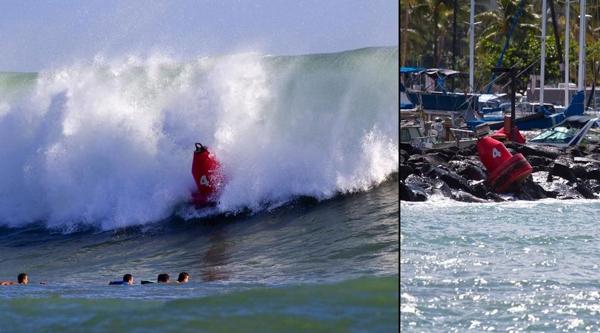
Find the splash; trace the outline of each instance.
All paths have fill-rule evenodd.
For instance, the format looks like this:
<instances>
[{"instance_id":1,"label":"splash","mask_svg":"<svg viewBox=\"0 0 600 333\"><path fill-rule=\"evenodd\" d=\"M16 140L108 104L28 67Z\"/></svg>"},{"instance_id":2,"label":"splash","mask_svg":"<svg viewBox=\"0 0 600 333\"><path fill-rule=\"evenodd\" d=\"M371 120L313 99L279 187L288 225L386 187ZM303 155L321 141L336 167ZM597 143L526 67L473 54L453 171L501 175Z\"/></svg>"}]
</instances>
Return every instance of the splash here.
<instances>
[{"instance_id":1,"label":"splash","mask_svg":"<svg viewBox=\"0 0 600 333\"><path fill-rule=\"evenodd\" d=\"M398 81L396 48L371 48L332 54L280 57L248 54L203 58L184 63L161 57L140 58L130 57L115 60L95 59L93 64L79 64L35 74L0 73L0 224L14 226L41 221L51 227L79 223L98 225L106 229L161 220L173 214L177 206L187 201L194 186L190 171L194 142L203 142L218 156L228 180L216 210L223 212L246 208L257 210L304 195L324 199L340 193L367 190L385 180L398 167Z\"/></svg>"}]
</instances>

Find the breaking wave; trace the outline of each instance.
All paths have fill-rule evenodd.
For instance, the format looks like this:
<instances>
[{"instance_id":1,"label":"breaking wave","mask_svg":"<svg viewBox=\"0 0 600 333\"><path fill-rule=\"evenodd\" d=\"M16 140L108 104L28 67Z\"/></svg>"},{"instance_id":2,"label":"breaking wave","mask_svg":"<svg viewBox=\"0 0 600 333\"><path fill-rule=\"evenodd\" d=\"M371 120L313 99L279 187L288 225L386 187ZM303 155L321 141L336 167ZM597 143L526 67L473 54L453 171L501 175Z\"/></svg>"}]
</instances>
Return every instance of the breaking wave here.
<instances>
[{"instance_id":1,"label":"breaking wave","mask_svg":"<svg viewBox=\"0 0 600 333\"><path fill-rule=\"evenodd\" d=\"M271 56L247 54L202 58L183 63L159 56L147 58L96 59L91 63L78 63L67 67L34 73L0 73L0 225L15 226L41 221L50 227L80 223L97 225L108 229L160 220L171 216L183 202L187 201L194 184L190 171L194 141L207 145L220 161L228 181L223 190L217 210L225 213L245 209L258 210L286 202L298 196L309 196L324 199L342 193L367 190L383 181L398 169L398 48L368 48L338 53L297 56Z\"/></svg>"}]
</instances>

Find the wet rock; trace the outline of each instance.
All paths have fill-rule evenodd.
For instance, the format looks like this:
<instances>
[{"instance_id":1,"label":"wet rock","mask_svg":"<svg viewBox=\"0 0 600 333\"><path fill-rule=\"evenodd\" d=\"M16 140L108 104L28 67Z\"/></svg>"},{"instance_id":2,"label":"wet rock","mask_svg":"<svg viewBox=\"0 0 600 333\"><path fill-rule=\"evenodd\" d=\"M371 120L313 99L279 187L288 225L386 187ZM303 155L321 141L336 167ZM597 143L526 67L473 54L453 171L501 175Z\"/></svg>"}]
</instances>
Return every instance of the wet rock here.
<instances>
[{"instance_id":1,"label":"wet rock","mask_svg":"<svg viewBox=\"0 0 600 333\"><path fill-rule=\"evenodd\" d=\"M587 170L585 165L579 164L571 164L570 167L571 170L575 176L576 177L579 179L585 179L587 176Z\"/></svg>"},{"instance_id":2,"label":"wet rock","mask_svg":"<svg viewBox=\"0 0 600 333\"><path fill-rule=\"evenodd\" d=\"M437 179L434 183L432 187L432 195L437 195L447 197L451 197L452 195L452 190L444 181Z\"/></svg>"},{"instance_id":3,"label":"wet rock","mask_svg":"<svg viewBox=\"0 0 600 333\"><path fill-rule=\"evenodd\" d=\"M577 184L559 176L552 176L548 173L544 172L537 172L532 174L533 180L542 187L545 191L547 196L551 198L564 199L568 199L583 198L583 196L573 187Z\"/></svg>"},{"instance_id":4,"label":"wet rock","mask_svg":"<svg viewBox=\"0 0 600 333\"><path fill-rule=\"evenodd\" d=\"M408 186L412 188L415 187L420 189L424 191L425 195L429 196L432 192L432 190L435 180L429 178L414 174L410 174L404 181L404 183Z\"/></svg>"},{"instance_id":5,"label":"wet rock","mask_svg":"<svg viewBox=\"0 0 600 333\"><path fill-rule=\"evenodd\" d=\"M477 181L470 181L469 184L471 189L470 193L480 198L487 199L488 199L488 193L492 191L490 189L486 184L485 180L479 180Z\"/></svg>"},{"instance_id":6,"label":"wet rock","mask_svg":"<svg viewBox=\"0 0 600 333\"><path fill-rule=\"evenodd\" d=\"M404 150L405 151L410 155L414 155L419 154L419 155L423 153L422 150L411 145L406 143L400 143L400 150Z\"/></svg>"},{"instance_id":7,"label":"wet rock","mask_svg":"<svg viewBox=\"0 0 600 333\"><path fill-rule=\"evenodd\" d=\"M529 176L522 182L520 190L518 194L519 199L528 200L536 200L541 199L549 197L548 196L544 188L537 183L533 181L533 177Z\"/></svg>"},{"instance_id":8,"label":"wet rock","mask_svg":"<svg viewBox=\"0 0 600 333\"><path fill-rule=\"evenodd\" d=\"M547 167L552 164L553 160L549 158L541 156L537 156L533 155L526 158L532 167Z\"/></svg>"},{"instance_id":9,"label":"wet rock","mask_svg":"<svg viewBox=\"0 0 600 333\"><path fill-rule=\"evenodd\" d=\"M459 190L452 192L452 199L459 201L468 202L486 202L486 200L481 198L479 198L469 193Z\"/></svg>"},{"instance_id":10,"label":"wet rock","mask_svg":"<svg viewBox=\"0 0 600 333\"><path fill-rule=\"evenodd\" d=\"M462 190L466 192L470 192L471 190L469 186L468 181L463 177L441 166L433 167L431 171L428 174L429 177L435 177L445 182L450 188L454 189L458 189Z\"/></svg>"},{"instance_id":11,"label":"wet rock","mask_svg":"<svg viewBox=\"0 0 600 333\"><path fill-rule=\"evenodd\" d=\"M446 148L442 149L431 149L426 152L426 155L433 156L447 162L455 156L457 151L456 147L454 147L455 149Z\"/></svg>"},{"instance_id":12,"label":"wet rock","mask_svg":"<svg viewBox=\"0 0 600 333\"><path fill-rule=\"evenodd\" d=\"M496 202L501 202L506 201L506 199L496 193L489 191L491 192L486 193L486 199L495 201Z\"/></svg>"},{"instance_id":13,"label":"wet rock","mask_svg":"<svg viewBox=\"0 0 600 333\"><path fill-rule=\"evenodd\" d=\"M431 165L431 166L446 165L446 161L444 158L434 154L428 154L422 155L416 154L418 155L412 155L408 158L407 163L408 164L414 164L423 163Z\"/></svg>"},{"instance_id":14,"label":"wet rock","mask_svg":"<svg viewBox=\"0 0 600 333\"><path fill-rule=\"evenodd\" d=\"M405 164L400 164L400 169L399 171L401 180L405 180L409 175L414 173L415 170L409 165Z\"/></svg>"},{"instance_id":15,"label":"wet rock","mask_svg":"<svg viewBox=\"0 0 600 333\"><path fill-rule=\"evenodd\" d=\"M527 159L531 156L537 156L546 157L552 159L556 158L562 154L561 150L555 147L535 145L522 145L515 143L509 143L506 145L508 149L509 147L517 152L523 154Z\"/></svg>"},{"instance_id":16,"label":"wet rock","mask_svg":"<svg viewBox=\"0 0 600 333\"><path fill-rule=\"evenodd\" d=\"M577 178L570 166L570 162L565 159L559 159L554 162L554 164L550 172L551 176L557 176L568 180L573 182L577 180Z\"/></svg>"},{"instance_id":17,"label":"wet rock","mask_svg":"<svg viewBox=\"0 0 600 333\"><path fill-rule=\"evenodd\" d=\"M579 183L575 185L575 190L579 192L584 198L589 199L596 199L597 197L591 189L583 183Z\"/></svg>"},{"instance_id":18,"label":"wet rock","mask_svg":"<svg viewBox=\"0 0 600 333\"><path fill-rule=\"evenodd\" d=\"M404 183L402 180L400 183L400 200L409 201L427 201L427 196L423 189L413 184L411 185Z\"/></svg>"},{"instance_id":19,"label":"wet rock","mask_svg":"<svg viewBox=\"0 0 600 333\"><path fill-rule=\"evenodd\" d=\"M569 147L565 152L573 157L581 157L585 156L585 153L577 146L575 147Z\"/></svg>"},{"instance_id":20,"label":"wet rock","mask_svg":"<svg viewBox=\"0 0 600 333\"><path fill-rule=\"evenodd\" d=\"M583 184L587 187L594 193L600 193L600 181L599 181L595 179L587 179L583 181Z\"/></svg>"},{"instance_id":21,"label":"wet rock","mask_svg":"<svg viewBox=\"0 0 600 333\"><path fill-rule=\"evenodd\" d=\"M479 165L476 164L471 161L467 160L461 161L449 161L449 167L453 170L459 175L469 180L482 180L486 178L486 174Z\"/></svg>"}]
</instances>

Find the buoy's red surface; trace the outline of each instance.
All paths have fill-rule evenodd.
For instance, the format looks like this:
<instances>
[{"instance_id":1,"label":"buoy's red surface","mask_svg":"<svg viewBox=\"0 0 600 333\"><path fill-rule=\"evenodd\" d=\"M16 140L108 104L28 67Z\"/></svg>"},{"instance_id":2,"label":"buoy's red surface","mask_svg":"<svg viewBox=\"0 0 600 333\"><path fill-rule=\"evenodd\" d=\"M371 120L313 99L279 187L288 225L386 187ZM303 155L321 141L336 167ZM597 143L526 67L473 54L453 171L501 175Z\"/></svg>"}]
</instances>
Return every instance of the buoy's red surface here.
<instances>
[{"instance_id":1,"label":"buoy's red surface","mask_svg":"<svg viewBox=\"0 0 600 333\"><path fill-rule=\"evenodd\" d=\"M217 197L221 186L222 180L220 172L220 165L213 154L210 153L206 147L199 143L196 143L196 149L194 152L192 166L192 174L198 190L192 193L192 202L198 207L208 206L216 203Z\"/></svg>"},{"instance_id":2,"label":"buoy's red surface","mask_svg":"<svg viewBox=\"0 0 600 333\"><path fill-rule=\"evenodd\" d=\"M532 167L522 154L518 153L513 156L501 142L490 137L484 137L479 140L477 144L477 150L480 159L488 171L488 182L493 190L497 192L503 192L510 188L512 184L519 185L532 171Z\"/></svg>"},{"instance_id":3,"label":"buoy's red surface","mask_svg":"<svg viewBox=\"0 0 600 333\"><path fill-rule=\"evenodd\" d=\"M492 138L510 140L510 132L507 133L504 127L503 127L490 136L494 137ZM521 143L519 144L524 144L526 141L525 137L520 133L517 127L513 127L514 133L514 139L513 137L514 142Z\"/></svg>"}]
</instances>

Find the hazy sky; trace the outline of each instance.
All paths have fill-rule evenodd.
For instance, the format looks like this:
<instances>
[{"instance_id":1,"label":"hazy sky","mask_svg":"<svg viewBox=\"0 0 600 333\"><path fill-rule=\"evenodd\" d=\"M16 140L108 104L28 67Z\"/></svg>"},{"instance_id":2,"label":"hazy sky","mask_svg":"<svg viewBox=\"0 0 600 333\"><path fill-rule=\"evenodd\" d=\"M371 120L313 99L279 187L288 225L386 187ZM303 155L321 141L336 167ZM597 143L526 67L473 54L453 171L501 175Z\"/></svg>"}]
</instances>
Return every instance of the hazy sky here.
<instances>
[{"instance_id":1,"label":"hazy sky","mask_svg":"<svg viewBox=\"0 0 600 333\"><path fill-rule=\"evenodd\" d=\"M158 1L144 0L0 0L0 71L34 71L60 66L78 61L89 61L99 54L109 58L129 54L144 56L159 53L182 59L199 56L251 51L273 54L296 54L339 51L369 46L398 45L398 0L170 0Z\"/></svg>"}]
</instances>

